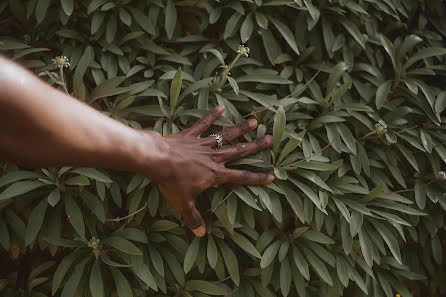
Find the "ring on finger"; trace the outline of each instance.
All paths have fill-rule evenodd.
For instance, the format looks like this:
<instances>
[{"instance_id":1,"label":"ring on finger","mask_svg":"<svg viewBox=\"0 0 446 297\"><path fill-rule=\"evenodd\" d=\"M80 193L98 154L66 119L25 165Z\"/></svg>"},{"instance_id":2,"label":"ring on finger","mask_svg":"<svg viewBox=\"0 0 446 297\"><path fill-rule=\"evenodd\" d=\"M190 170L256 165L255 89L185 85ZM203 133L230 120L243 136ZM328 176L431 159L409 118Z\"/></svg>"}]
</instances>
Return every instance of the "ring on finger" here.
<instances>
[{"instance_id":1,"label":"ring on finger","mask_svg":"<svg viewBox=\"0 0 446 297\"><path fill-rule=\"evenodd\" d=\"M223 139L221 135L213 133L214 134L209 135L213 137L214 137L217 143L217 149L220 149L223 145Z\"/></svg>"}]
</instances>

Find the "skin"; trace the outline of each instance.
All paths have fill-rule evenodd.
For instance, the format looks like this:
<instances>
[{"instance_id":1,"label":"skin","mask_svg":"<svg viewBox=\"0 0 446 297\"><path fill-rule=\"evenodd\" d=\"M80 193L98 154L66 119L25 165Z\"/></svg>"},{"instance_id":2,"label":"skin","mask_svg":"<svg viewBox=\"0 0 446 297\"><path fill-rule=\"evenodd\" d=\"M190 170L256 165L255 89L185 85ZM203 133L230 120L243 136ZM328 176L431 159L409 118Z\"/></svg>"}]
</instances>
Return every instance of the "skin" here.
<instances>
[{"instance_id":1,"label":"skin","mask_svg":"<svg viewBox=\"0 0 446 297\"><path fill-rule=\"evenodd\" d=\"M22 165L39 167L60 166L78 166L113 169L140 173L157 182L161 193L182 215L186 224L196 236L203 236L207 230L199 212L195 207L195 197L209 187L225 183L248 184L266 184L273 181L273 175L269 174L230 169L225 167L226 162L244 157L271 146L273 140L270 135L248 142L216 150L216 140L213 136L202 138L201 136L224 111L224 106L217 106L195 123L192 127L181 132L164 137L153 131L133 129L101 113L84 103L48 85L26 69L5 58L0 56L0 160L14 162ZM256 119L251 119L219 132L226 144L257 127Z\"/></svg>"}]
</instances>

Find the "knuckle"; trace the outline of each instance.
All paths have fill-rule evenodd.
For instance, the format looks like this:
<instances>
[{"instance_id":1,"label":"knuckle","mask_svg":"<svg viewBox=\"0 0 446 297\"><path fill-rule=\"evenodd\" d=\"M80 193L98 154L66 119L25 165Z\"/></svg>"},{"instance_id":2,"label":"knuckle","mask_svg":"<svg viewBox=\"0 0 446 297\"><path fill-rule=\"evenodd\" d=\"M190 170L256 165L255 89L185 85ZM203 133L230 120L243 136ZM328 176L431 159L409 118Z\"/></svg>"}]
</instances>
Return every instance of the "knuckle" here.
<instances>
[{"instance_id":1,"label":"knuckle","mask_svg":"<svg viewBox=\"0 0 446 297\"><path fill-rule=\"evenodd\" d=\"M239 128L244 132L245 131L249 131L250 129L250 125L249 121L245 121L239 124Z\"/></svg>"},{"instance_id":2,"label":"knuckle","mask_svg":"<svg viewBox=\"0 0 446 297\"><path fill-rule=\"evenodd\" d=\"M249 182L250 180L250 173L247 171L242 171L241 174L241 180L244 182Z\"/></svg>"},{"instance_id":3,"label":"knuckle","mask_svg":"<svg viewBox=\"0 0 446 297\"><path fill-rule=\"evenodd\" d=\"M189 201L184 203L182 211L184 215L189 215L194 211L195 205L194 201Z\"/></svg>"}]
</instances>

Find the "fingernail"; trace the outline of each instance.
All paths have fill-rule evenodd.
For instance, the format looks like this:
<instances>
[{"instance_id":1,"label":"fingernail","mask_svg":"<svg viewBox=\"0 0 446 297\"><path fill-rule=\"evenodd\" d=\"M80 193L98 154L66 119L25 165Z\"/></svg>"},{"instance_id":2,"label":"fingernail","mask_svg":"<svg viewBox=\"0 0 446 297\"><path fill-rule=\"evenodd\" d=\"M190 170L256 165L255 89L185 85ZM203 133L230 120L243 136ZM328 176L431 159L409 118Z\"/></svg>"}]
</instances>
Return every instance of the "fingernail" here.
<instances>
[{"instance_id":1,"label":"fingernail","mask_svg":"<svg viewBox=\"0 0 446 297\"><path fill-rule=\"evenodd\" d=\"M273 176L275 175L269 174L268 179L268 183L272 183L270 182L274 181L275 177Z\"/></svg>"},{"instance_id":2,"label":"fingernail","mask_svg":"<svg viewBox=\"0 0 446 297\"><path fill-rule=\"evenodd\" d=\"M249 119L248 121L250 128L256 128L258 124L256 119Z\"/></svg>"},{"instance_id":3,"label":"fingernail","mask_svg":"<svg viewBox=\"0 0 446 297\"><path fill-rule=\"evenodd\" d=\"M193 233L198 237L202 237L204 236L206 232L206 228L203 226L201 226L197 228L192 230Z\"/></svg>"},{"instance_id":4,"label":"fingernail","mask_svg":"<svg viewBox=\"0 0 446 297\"><path fill-rule=\"evenodd\" d=\"M273 137L270 135L266 135L264 136L266 141L268 145L271 145L273 141Z\"/></svg>"},{"instance_id":5,"label":"fingernail","mask_svg":"<svg viewBox=\"0 0 446 297\"><path fill-rule=\"evenodd\" d=\"M224 111L225 107L222 105L218 105L216 108L218 112L220 112Z\"/></svg>"}]
</instances>

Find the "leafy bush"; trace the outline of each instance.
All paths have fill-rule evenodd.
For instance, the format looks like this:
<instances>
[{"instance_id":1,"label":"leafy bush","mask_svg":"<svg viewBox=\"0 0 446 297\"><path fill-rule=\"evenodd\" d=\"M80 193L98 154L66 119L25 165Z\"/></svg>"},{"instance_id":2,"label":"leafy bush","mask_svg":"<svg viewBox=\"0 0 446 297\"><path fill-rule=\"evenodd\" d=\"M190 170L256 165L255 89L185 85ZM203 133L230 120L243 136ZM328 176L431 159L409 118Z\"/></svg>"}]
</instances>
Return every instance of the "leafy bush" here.
<instances>
[{"instance_id":1,"label":"leafy bush","mask_svg":"<svg viewBox=\"0 0 446 297\"><path fill-rule=\"evenodd\" d=\"M271 133L275 139L272 149L232 163L232 167L274 172L277 178L273 184L264 187L227 185L209 189L196 200L209 231L204 238L196 238L183 226L180 216L160 195L156 185L145 177L129 173L70 167L31 170L3 163L0 181L0 239L1 253L0 292L6 296L187 296L200 297L214 295L260 297L281 296L437 296L445 292L443 256L445 195L446 185L441 168L446 159L445 105L446 39L446 2L442 0L319 0L272 1L110 0L12 0L0 2L0 51L52 83L106 114L137 129L153 129L164 135L181 131L218 103L227 108L214 130L237 123L248 117L256 117L260 126L243 141Z\"/></svg>"}]
</instances>

